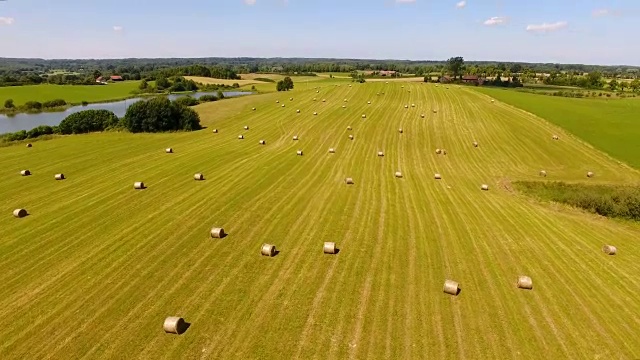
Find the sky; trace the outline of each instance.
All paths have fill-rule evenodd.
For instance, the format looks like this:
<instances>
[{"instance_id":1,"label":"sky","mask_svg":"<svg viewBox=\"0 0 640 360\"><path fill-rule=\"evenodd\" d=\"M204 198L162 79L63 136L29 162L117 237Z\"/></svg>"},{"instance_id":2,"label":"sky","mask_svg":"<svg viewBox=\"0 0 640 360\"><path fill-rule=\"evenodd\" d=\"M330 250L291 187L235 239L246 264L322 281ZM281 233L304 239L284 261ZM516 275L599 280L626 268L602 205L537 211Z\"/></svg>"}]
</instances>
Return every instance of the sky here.
<instances>
[{"instance_id":1,"label":"sky","mask_svg":"<svg viewBox=\"0 0 640 360\"><path fill-rule=\"evenodd\" d=\"M441 60L454 56L462 56L467 60L478 60L617 65L640 65L640 46L634 46L640 20L640 1L636 0L265 0L17 0L0 0L0 57L61 58L194 57L298 57L419 60Z\"/></svg>"}]
</instances>

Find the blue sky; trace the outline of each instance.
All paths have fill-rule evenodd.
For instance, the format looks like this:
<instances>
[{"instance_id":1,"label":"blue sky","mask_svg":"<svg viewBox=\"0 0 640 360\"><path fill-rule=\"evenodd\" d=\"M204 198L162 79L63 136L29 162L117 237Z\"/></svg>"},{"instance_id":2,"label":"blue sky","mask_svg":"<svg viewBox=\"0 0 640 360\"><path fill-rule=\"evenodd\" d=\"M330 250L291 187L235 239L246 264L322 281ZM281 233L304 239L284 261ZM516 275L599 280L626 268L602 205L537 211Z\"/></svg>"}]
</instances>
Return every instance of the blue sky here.
<instances>
[{"instance_id":1,"label":"blue sky","mask_svg":"<svg viewBox=\"0 0 640 360\"><path fill-rule=\"evenodd\" d=\"M82 58L247 56L258 57L320 57L437 60L463 55L467 60L485 60L640 65L640 47L631 44L636 41L637 25L640 21L640 0L330 0L102 0L7 0L0 2L0 57Z\"/></svg>"}]
</instances>

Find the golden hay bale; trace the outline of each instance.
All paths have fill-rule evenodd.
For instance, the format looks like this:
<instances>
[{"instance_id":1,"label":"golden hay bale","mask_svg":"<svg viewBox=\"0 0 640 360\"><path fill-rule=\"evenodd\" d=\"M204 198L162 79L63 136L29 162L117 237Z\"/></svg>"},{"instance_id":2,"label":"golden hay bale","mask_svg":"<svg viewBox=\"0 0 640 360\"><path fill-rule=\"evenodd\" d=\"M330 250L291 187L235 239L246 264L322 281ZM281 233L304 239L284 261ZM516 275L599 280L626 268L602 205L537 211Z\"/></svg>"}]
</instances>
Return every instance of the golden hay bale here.
<instances>
[{"instance_id":1,"label":"golden hay bale","mask_svg":"<svg viewBox=\"0 0 640 360\"><path fill-rule=\"evenodd\" d=\"M200 181L204 180L204 175L202 173L198 173L194 174L194 180Z\"/></svg>"},{"instance_id":2,"label":"golden hay bale","mask_svg":"<svg viewBox=\"0 0 640 360\"><path fill-rule=\"evenodd\" d=\"M316 98L313 98L313 101L316 101Z\"/></svg>"},{"instance_id":3,"label":"golden hay bale","mask_svg":"<svg viewBox=\"0 0 640 360\"><path fill-rule=\"evenodd\" d=\"M402 85L401 88L404 88L404 85Z\"/></svg>"},{"instance_id":4,"label":"golden hay bale","mask_svg":"<svg viewBox=\"0 0 640 360\"><path fill-rule=\"evenodd\" d=\"M531 290L533 287L532 280L530 277L526 276L519 276L518 279L517 283L517 287L523 289L527 289Z\"/></svg>"},{"instance_id":5,"label":"golden hay bale","mask_svg":"<svg viewBox=\"0 0 640 360\"><path fill-rule=\"evenodd\" d=\"M384 156L384 152L382 151L378 151L377 156L381 157Z\"/></svg>"},{"instance_id":6,"label":"golden hay bale","mask_svg":"<svg viewBox=\"0 0 640 360\"><path fill-rule=\"evenodd\" d=\"M412 102L411 107L415 107L415 103L414 105Z\"/></svg>"},{"instance_id":7,"label":"golden hay bale","mask_svg":"<svg viewBox=\"0 0 640 360\"><path fill-rule=\"evenodd\" d=\"M322 102L326 102L326 99L322 99Z\"/></svg>"},{"instance_id":8,"label":"golden hay bale","mask_svg":"<svg viewBox=\"0 0 640 360\"><path fill-rule=\"evenodd\" d=\"M238 138L239 139L244 139L244 136L243 135L239 135Z\"/></svg>"},{"instance_id":9,"label":"golden hay bale","mask_svg":"<svg viewBox=\"0 0 640 360\"><path fill-rule=\"evenodd\" d=\"M441 154L442 152L442 150L441 149L437 149L435 150L436 154Z\"/></svg>"},{"instance_id":10,"label":"golden hay bale","mask_svg":"<svg viewBox=\"0 0 640 360\"><path fill-rule=\"evenodd\" d=\"M440 180L442 178L441 175L442 174L436 173L434 176L434 177L436 180Z\"/></svg>"},{"instance_id":11,"label":"golden hay bale","mask_svg":"<svg viewBox=\"0 0 640 360\"><path fill-rule=\"evenodd\" d=\"M275 256L276 252L276 248L275 245L267 244L266 243L261 246L261 255L266 256L272 257Z\"/></svg>"},{"instance_id":12,"label":"golden hay bale","mask_svg":"<svg viewBox=\"0 0 640 360\"><path fill-rule=\"evenodd\" d=\"M433 113L437 113L437 110L435 109L432 110Z\"/></svg>"},{"instance_id":13,"label":"golden hay bale","mask_svg":"<svg viewBox=\"0 0 640 360\"><path fill-rule=\"evenodd\" d=\"M31 143L27 143L26 146L27 148L31 148L32 146L32 144Z\"/></svg>"},{"instance_id":14,"label":"golden hay bale","mask_svg":"<svg viewBox=\"0 0 640 360\"><path fill-rule=\"evenodd\" d=\"M333 242L324 242L323 249L324 254L336 254L337 252L337 248L335 243Z\"/></svg>"},{"instance_id":15,"label":"golden hay bale","mask_svg":"<svg viewBox=\"0 0 640 360\"><path fill-rule=\"evenodd\" d=\"M218 129L213 129L212 132L214 133L218 133Z\"/></svg>"},{"instance_id":16,"label":"golden hay bale","mask_svg":"<svg viewBox=\"0 0 640 360\"><path fill-rule=\"evenodd\" d=\"M407 109L408 109L408 105L404 105L404 108Z\"/></svg>"},{"instance_id":17,"label":"golden hay bale","mask_svg":"<svg viewBox=\"0 0 640 360\"><path fill-rule=\"evenodd\" d=\"M588 172L587 173L587 177L591 178L592 177L594 176L594 173L590 171Z\"/></svg>"},{"instance_id":18,"label":"golden hay bale","mask_svg":"<svg viewBox=\"0 0 640 360\"><path fill-rule=\"evenodd\" d=\"M354 136L353 135L349 135L349 139L352 140L354 139Z\"/></svg>"},{"instance_id":19,"label":"golden hay bale","mask_svg":"<svg viewBox=\"0 0 640 360\"><path fill-rule=\"evenodd\" d=\"M605 254L610 255L615 255L617 252L617 250L615 246L609 245L604 245L602 249Z\"/></svg>"},{"instance_id":20,"label":"golden hay bale","mask_svg":"<svg viewBox=\"0 0 640 360\"><path fill-rule=\"evenodd\" d=\"M398 131L399 133L403 133L403 129L401 128L399 128Z\"/></svg>"},{"instance_id":21,"label":"golden hay bale","mask_svg":"<svg viewBox=\"0 0 640 360\"><path fill-rule=\"evenodd\" d=\"M346 105L343 105L342 108L346 108Z\"/></svg>"},{"instance_id":22,"label":"golden hay bale","mask_svg":"<svg viewBox=\"0 0 640 360\"><path fill-rule=\"evenodd\" d=\"M285 106L285 104L282 104L281 107L284 108Z\"/></svg>"},{"instance_id":23,"label":"golden hay bale","mask_svg":"<svg viewBox=\"0 0 640 360\"><path fill-rule=\"evenodd\" d=\"M255 111L256 109L257 108L253 107L252 110Z\"/></svg>"},{"instance_id":24,"label":"golden hay bale","mask_svg":"<svg viewBox=\"0 0 640 360\"><path fill-rule=\"evenodd\" d=\"M28 215L28 213L26 209L15 209L13 212L13 216L17 218L22 218Z\"/></svg>"},{"instance_id":25,"label":"golden hay bale","mask_svg":"<svg viewBox=\"0 0 640 360\"><path fill-rule=\"evenodd\" d=\"M319 90L317 90L316 93L319 93Z\"/></svg>"},{"instance_id":26,"label":"golden hay bale","mask_svg":"<svg viewBox=\"0 0 640 360\"><path fill-rule=\"evenodd\" d=\"M266 141L264 140L259 140L259 144L261 145L265 145L266 143Z\"/></svg>"},{"instance_id":27,"label":"golden hay bale","mask_svg":"<svg viewBox=\"0 0 640 360\"><path fill-rule=\"evenodd\" d=\"M347 130L352 130L352 127L351 126L347 126Z\"/></svg>"},{"instance_id":28,"label":"golden hay bale","mask_svg":"<svg viewBox=\"0 0 640 360\"><path fill-rule=\"evenodd\" d=\"M223 228L217 227L213 227L210 232L210 236L213 238L222 238L226 236L226 234Z\"/></svg>"},{"instance_id":29,"label":"golden hay bale","mask_svg":"<svg viewBox=\"0 0 640 360\"><path fill-rule=\"evenodd\" d=\"M290 97L290 101L293 101L293 97Z\"/></svg>"},{"instance_id":30,"label":"golden hay bale","mask_svg":"<svg viewBox=\"0 0 640 360\"><path fill-rule=\"evenodd\" d=\"M315 112L314 111L313 115L317 115L319 113Z\"/></svg>"},{"instance_id":31,"label":"golden hay bale","mask_svg":"<svg viewBox=\"0 0 640 360\"><path fill-rule=\"evenodd\" d=\"M354 184L354 182L352 178L349 177L345 179L345 183L348 185L350 185Z\"/></svg>"},{"instance_id":32,"label":"golden hay bale","mask_svg":"<svg viewBox=\"0 0 640 360\"><path fill-rule=\"evenodd\" d=\"M297 150L297 154L298 156L302 156L303 155L303 151L301 150Z\"/></svg>"},{"instance_id":33,"label":"golden hay bale","mask_svg":"<svg viewBox=\"0 0 640 360\"><path fill-rule=\"evenodd\" d=\"M249 126L244 126L244 130L249 130Z\"/></svg>"},{"instance_id":34,"label":"golden hay bale","mask_svg":"<svg viewBox=\"0 0 640 360\"><path fill-rule=\"evenodd\" d=\"M541 175L539 176L545 177L547 176L547 172L543 170L541 170L539 174Z\"/></svg>"},{"instance_id":35,"label":"golden hay bale","mask_svg":"<svg viewBox=\"0 0 640 360\"><path fill-rule=\"evenodd\" d=\"M297 108L296 113L300 113L300 110L298 109Z\"/></svg>"},{"instance_id":36,"label":"golden hay bale","mask_svg":"<svg viewBox=\"0 0 640 360\"><path fill-rule=\"evenodd\" d=\"M348 102L348 101L345 97L344 102Z\"/></svg>"},{"instance_id":37,"label":"golden hay bale","mask_svg":"<svg viewBox=\"0 0 640 360\"><path fill-rule=\"evenodd\" d=\"M27 176L31 175L31 174L30 170L23 170L19 173L23 176Z\"/></svg>"},{"instance_id":38,"label":"golden hay bale","mask_svg":"<svg viewBox=\"0 0 640 360\"><path fill-rule=\"evenodd\" d=\"M362 118L366 118L366 114L362 114Z\"/></svg>"},{"instance_id":39,"label":"golden hay bale","mask_svg":"<svg viewBox=\"0 0 640 360\"><path fill-rule=\"evenodd\" d=\"M371 104L371 101L368 101L368 104Z\"/></svg>"},{"instance_id":40,"label":"golden hay bale","mask_svg":"<svg viewBox=\"0 0 640 360\"><path fill-rule=\"evenodd\" d=\"M396 178L402 178L403 176L401 172L400 171L396 171L398 172L394 172L396 173L394 174Z\"/></svg>"},{"instance_id":41,"label":"golden hay bale","mask_svg":"<svg viewBox=\"0 0 640 360\"><path fill-rule=\"evenodd\" d=\"M329 153L335 153L335 149L333 148L329 148Z\"/></svg>"},{"instance_id":42,"label":"golden hay bale","mask_svg":"<svg viewBox=\"0 0 640 360\"><path fill-rule=\"evenodd\" d=\"M60 173L59 174L55 174L54 176L55 180L64 180L65 178L64 174Z\"/></svg>"},{"instance_id":43,"label":"golden hay bale","mask_svg":"<svg viewBox=\"0 0 640 360\"><path fill-rule=\"evenodd\" d=\"M444 284L443 291L445 293L452 295L458 295L459 291L459 285L457 282L450 280L446 280Z\"/></svg>"},{"instance_id":44,"label":"golden hay bale","mask_svg":"<svg viewBox=\"0 0 640 360\"><path fill-rule=\"evenodd\" d=\"M166 148L165 151L167 153L173 153L173 149L171 148Z\"/></svg>"},{"instance_id":45,"label":"golden hay bale","mask_svg":"<svg viewBox=\"0 0 640 360\"><path fill-rule=\"evenodd\" d=\"M299 139L297 135L293 136L292 140L297 141Z\"/></svg>"},{"instance_id":46,"label":"golden hay bale","mask_svg":"<svg viewBox=\"0 0 640 360\"><path fill-rule=\"evenodd\" d=\"M478 142L474 141L473 144L474 147L478 147L479 146Z\"/></svg>"},{"instance_id":47,"label":"golden hay bale","mask_svg":"<svg viewBox=\"0 0 640 360\"><path fill-rule=\"evenodd\" d=\"M489 189L489 186L487 184L483 184L481 187L481 190L486 191L490 190Z\"/></svg>"},{"instance_id":48,"label":"golden hay bale","mask_svg":"<svg viewBox=\"0 0 640 360\"><path fill-rule=\"evenodd\" d=\"M279 103L281 101L277 100L276 99L276 103Z\"/></svg>"},{"instance_id":49,"label":"golden hay bale","mask_svg":"<svg viewBox=\"0 0 640 360\"><path fill-rule=\"evenodd\" d=\"M421 116L420 114L421 118L425 118L425 114L421 114Z\"/></svg>"},{"instance_id":50,"label":"golden hay bale","mask_svg":"<svg viewBox=\"0 0 640 360\"><path fill-rule=\"evenodd\" d=\"M557 135L553 135L552 138L554 140L559 140L559 137Z\"/></svg>"},{"instance_id":51,"label":"golden hay bale","mask_svg":"<svg viewBox=\"0 0 640 360\"><path fill-rule=\"evenodd\" d=\"M175 334L182 334L187 329L187 325L183 318L179 317L167 317L164 322L163 328L166 333Z\"/></svg>"},{"instance_id":52,"label":"golden hay bale","mask_svg":"<svg viewBox=\"0 0 640 360\"><path fill-rule=\"evenodd\" d=\"M134 185L134 189L145 189L145 184L142 182L135 182Z\"/></svg>"}]
</instances>

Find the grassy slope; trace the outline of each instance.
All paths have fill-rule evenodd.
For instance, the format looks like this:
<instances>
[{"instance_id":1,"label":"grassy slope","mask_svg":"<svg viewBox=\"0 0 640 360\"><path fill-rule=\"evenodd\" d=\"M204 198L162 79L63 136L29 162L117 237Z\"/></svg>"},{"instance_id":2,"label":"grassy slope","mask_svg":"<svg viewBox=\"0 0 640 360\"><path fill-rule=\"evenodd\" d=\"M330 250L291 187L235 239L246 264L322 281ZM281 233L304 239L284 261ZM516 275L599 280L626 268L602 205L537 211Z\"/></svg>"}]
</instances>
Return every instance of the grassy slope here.
<instances>
[{"instance_id":1,"label":"grassy slope","mask_svg":"<svg viewBox=\"0 0 640 360\"><path fill-rule=\"evenodd\" d=\"M126 97L131 95L131 91L138 89L140 81L129 81L127 82L113 83L105 86L95 85L33 85L14 87L0 87L0 104L3 104L6 99L13 99L16 106L21 105L28 101L37 101L42 102L57 99L63 99L70 103L79 103L83 101L96 102Z\"/></svg>"},{"instance_id":2,"label":"grassy slope","mask_svg":"<svg viewBox=\"0 0 640 360\"><path fill-rule=\"evenodd\" d=\"M475 88L479 91L507 103L537 115L562 127L585 140L596 147L625 162L640 169L640 121L638 121L640 112L640 99L603 100L599 99L577 99L531 94L508 90L487 88Z\"/></svg>"},{"instance_id":3,"label":"grassy slope","mask_svg":"<svg viewBox=\"0 0 640 360\"><path fill-rule=\"evenodd\" d=\"M551 141L556 126L467 89L450 89L424 84L361 84L337 87L323 84L317 95L313 89L226 100L197 107L210 129L194 133L140 135L108 133L69 137L36 143L32 149L16 146L0 149L0 313L6 321L1 329L0 358L200 358L301 358L308 359L383 358L640 358L638 335L640 306L640 226L603 219L576 210L537 203L510 190L509 180L535 178L541 167L547 170L549 180L584 181L588 168L599 175L590 182L638 184L640 174L571 137ZM183 336L164 335L162 320L169 315L183 316L193 325ZM444 279L460 281L462 291L457 298L441 293ZM282 252L275 258L260 257L259 248L263 242L275 243ZM521 273L533 277L533 291L517 290L514 283ZM231 234L223 240L211 240L207 234L212 225L223 226ZM336 256L322 255L322 242L335 240L342 251ZM620 254L609 258L599 251L603 243L615 244ZM33 215L16 220L9 215L16 207L26 207ZM144 180L150 188L134 192L133 181ZM55 182L52 174L63 171L69 179ZM194 172L204 172L207 181L192 181ZM448 149L447 157L434 155L435 147ZM347 125L353 126L354 141L347 140ZM30 168L32 177L19 177L22 168ZM489 193L478 190L482 182L492 185ZM346 176L355 178L354 187L342 183ZM392 177L396 169L404 172L403 180ZM432 180L435 171L444 175L441 181ZM385 150L385 158L376 157L377 150ZM336 147L337 154L327 154L328 147ZM171 145L174 155L162 152Z\"/></svg>"}]
</instances>

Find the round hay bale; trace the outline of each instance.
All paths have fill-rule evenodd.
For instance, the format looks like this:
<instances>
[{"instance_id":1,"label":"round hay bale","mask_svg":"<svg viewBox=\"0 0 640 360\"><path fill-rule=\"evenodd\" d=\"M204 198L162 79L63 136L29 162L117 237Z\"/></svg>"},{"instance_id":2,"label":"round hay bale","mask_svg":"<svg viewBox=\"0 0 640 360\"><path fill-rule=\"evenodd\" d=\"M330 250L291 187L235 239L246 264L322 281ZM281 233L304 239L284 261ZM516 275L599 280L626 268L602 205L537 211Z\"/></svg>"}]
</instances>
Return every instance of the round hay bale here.
<instances>
[{"instance_id":1,"label":"round hay bale","mask_svg":"<svg viewBox=\"0 0 640 360\"><path fill-rule=\"evenodd\" d=\"M313 98L313 101L316 101L316 98Z\"/></svg>"},{"instance_id":2,"label":"round hay bale","mask_svg":"<svg viewBox=\"0 0 640 360\"><path fill-rule=\"evenodd\" d=\"M610 255L615 255L617 251L616 247L611 245L604 245L602 249L605 254Z\"/></svg>"},{"instance_id":3,"label":"round hay bale","mask_svg":"<svg viewBox=\"0 0 640 360\"><path fill-rule=\"evenodd\" d=\"M398 172L395 172L394 176L397 178L402 178L403 176L401 172L400 171L396 171Z\"/></svg>"},{"instance_id":4,"label":"round hay bale","mask_svg":"<svg viewBox=\"0 0 640 360\"><path fill-rule=\"evenodd\" d=\"M349 135L349 139L352 140L354 139L354 136L353 135Z\"/></svg>"},{"instance_id":5,"label":"round hay bale","mask_svg":"<svg viewBox=\"0 0 640 360\"><path fill-rule=\"evenodd\" d=\"M366 118L366 114L362 114L362 117L363 119Z\"/></svg>"},{"instance_id":6,"label":"round hay bale","mask_svg":"<svg viewBox=\"0 0 640 360\"><path fill-rule=\"evenodd\" d=\"M442 174L436 173L434 176L434 177L436 180L440 180L442 178L441 175Z\"/></svg>"},{"instance_id":7,"label":"round hay bale","mask_svg":"<svg viewBox=\"0 0 640 360\"><path fill-rule=\"evenodd\" d=\"M210 232L210 236L213 238L222 238L226 236L226 234L223 228L217 227L213 227Z\"/></svg>"},{"instance_id":8,"label":"round hay bale","mask_svg":"<svg viewBox=\"0 0 640 360\"><path fill-rule=\"evenodd\" d=\"M479 146L478 142L474 141L473 144L473 146L477 148Z\"/></svg>"},{"instance_id":9,"label":"round hay bale","mask_svg":"<svg viewBox=\"0 0 640 360\"><path fill-rule=\"evenodd\" d=\"M487 184L483 184L481 187L481 190L486 191L490 190L489 189L489 186Z\"/></svg>"},{"instance_id":10,"label":"round hay bale","mask_svg":"<svg viewBox=\"0 0 640 360\"><path fill-rule=\"evenodd\" d=\"M335 149L333 148L329 148L329 153L335 153Z\"/></svg>"},{"instance_id":11,"label":"round hay bale","mask_svg":"<svg viewBox=\"0 0 640 360\"><path fill-rule=\"evenodd\" d=\"M421 116L420 114L421 118L425 118L425 114L421 114Z\"/></svg>"},{"instance_id":12,"label":"round hay bale","mask_svg":"<svg viewBox=\"0 0 640 360\"><path fill-rule=\"evenodd\" d=\"M285 104L282 104L281 107L284 108L285 106Z\"/></svg>"},{"instance_id":13,"label":"round hay bale","mask_svg":"<svg viewBox=\"0 0 640 360\"><path fill-rule=\"evenodd\" d=\"M60 173L59 174L55 174L54 178L56 179L54 180L64 180L65 178L64 174Z\"/></svg>"},{"instance_id":14,"label":"round hay bale","mask_svg":"<svg viewBox=\"0 0 640 360\"><path fill-rule=\"evenodd\" d=\"M319 90L317 90L316 93L319 93Z\"/></svg>"},{"instance_id":15,"label":"round hay bale","mask_svg":"<svg viewBox=\"0 0 640 360\"><path fill-rule=\"evenodd\" d=\"M440 149L436 149L435 152L437 154L441 154L442 152L442 150Z\"/></svg>"},{"instance_id":16,"label":"round hay bale","mask_svg":"<svg viewBox=\"0 0 640 360\"><path fill-rule=\"evenodd\" d=\"M404 85L402 85L401 88L404 88Z\"/></svg>"},{"instance_id":17,"label":"round hay bale","mask_svg":"<svg viewBox=\"0 0 640 360\"><path fill-rule=\"evenodd\" d=\"M496 100L492 99L491 102L494 103L495 101Z\"/></svg>"},{"instance_id":18,"label":"round hay bale","mask_svg":"<svg viewBox=\"0 0 640 360\"><path fill-rule=\"evenodd\" d=\"M142 182L135 182L134 185L134 189L145 189L145 184Z\"/></svg>"},{"instance_id":19,"label":"round hay bale","mask_svg":"<svg viewBox=\"0 0 640 360\"><path fill-rule=\"evenodd\" d=\"M198 181L203 181L205 179L203 174L201 173L198 173L194 174L194 179Z\"/></svg>"},{"instance_id":20,"label":"round hay bale","mask_svg":"<svg viewBox=\"0 0 640 360\"><path fill-rule=\"evenodd\" d=\"M348 101L345 97L344 102L348 102Z\"/></svg>"},{"instance_id":21,"label":"round hay bale","mask_svg":"<svg viewBox=\"0 0 640 360\"><path fill-rule=\"evenodd\" d=\"M313 114L314 116L318 114L319 113L315 112Z\"/></svg>"},{"instance_id":22,"label":"round hay bale","mask_svg":"<svg viewBox=\"0 0 640 360\"><path fill-rule=\"evenodd\" d=\"M297 150L297 154L298 156L302 156L303 155L303 151L301 150Z\"/></svg>"},{"instance_id":23,"label":"round hay bale","mask_svg":"<svg viewBox=\"0 0 640 360\"><path fill-rule=\"evenodd\" d=\"M539 176L545 177L547 176L547 172L543 170L541 170L539 174L541 175Z\"/></svg>"},{"instance_id":24,"label":"round hay bale","mask_svg":"<svg viewBox=\"0 0 640 360\"><path fill-rule=\"evenodd\" d=\"M239 135L238 138L239 139L244 139L244 136L243 135Z\"/></svg>"},{"instance_id":25,"label":"round hay bale","mask_svg":"<svg viewBox=\"0 0 640 360\"><path fill-rule=\"evenodd\" d=\"M244 130L249 130L249 126L244 126Z\"/></svg>"},{"instance_id":26,"label":"round hay bale","mask_svg":"<svg viewBox=\"0 0 640 360\"><path fill-rule=\"evenodd\" d=\"M450 280L446 280L444 284L443 291L445 293L452 295L458 295L460 289L458 283L454 281Z\"/></svg>"},{"instance_id":27,"label":"round hay bale","mask_svg":"<svg viewBox=\"0 0 640 360\"><path fill-rule=\"evenodd\" d=\"M28 215L28 213L26 209L15 209L13 212L13 216L17 218L22 218Z\"/></svg>"},{"instance_id":28,"label":"round hay bale","mask_svg":"<svg viewBox=\"0 0 640 360\"><path fill-rule=\"evenodd\" d=\"M26 146L27 148L31 148L32 146L32 144L31 143L27 143Z\"/></svg>"},{"instance_id":29,"label":"round hay bale","mask_svg":"<svg viewBox=\"0 0 640 360\"><path fill-rule=\"evenodd\" d=\"M212 132L214 133L218 133L218 129L213 129Z\"/></svg>"},{"instance_id":30,"label":"round hay bale","mask_svg":"<svg viewBox=\"0 0 640 360\"><path fill-rule=\"evenodd\" d=\"M554 140L559 140L559 137L557 135L553 135L552 138Z\"/></svg>"},{"instance_id":31,"label":"round hay bale","mask_svg":"<svg viewBox=\"0 0 640 360\"><path fill-rule=\"evenodd\" d=\"M322 99L322 102L326 102L326 99Z\"/></svg>"},{"instance_id":32,"label":"round hay bale","mask_svg":"<svg viewBox=\"0 0 640 360\"><path fill-rule=\"evenodd\" d=\"M261 255L266 256L272 257L275 256L276 252L276 248L275 245L267 244L266 243L261 246Z\"/></svg>"},{"instance_id":33,"label":"round hay bale","mask_svg":"<svg viewBox=\"0 0 640 360\"><path fill-rule=\"evenodd\" d=\"M590 171L588 172L587 173L587 177L590 178L594 176L594 173Z\"/></svg>"},{"instance_id":34,"label":"round hay bale","mask_svg":"<svg viewBox=\"0 0 640 360\"><path fill-rule=\"evenodd\" d=\"M256 111L256 107L253 107L252 110L255 111Z\"/></svg>"},{"instance_id":35,"label":"round hay bale","mask_svg":"<svg viewBox=\"0 0 640 360\"><path fill-rule=\"evenodd\" d=\"M31 174L30 170L23 170L20 172L21 176L30 176Z\"/></svg>"},{"instance_id":36,"label":"round hay bale","mask_svg":"<svg viewBox=\"0 0 640 360\"><path fill-rule=\"evenodd\" d=\"M352 127L351 126L347 126L347 130L352 130Z\"/></svg>"},{"instance_id":37,"label":"round hay bale","mask_svg":"<svg viewBox=\"0 0 640 360\"><path fill-rule=\"evenodd\" d=\"M415 104L411 104L411 107L415 107Z\"/></svg>"},{"instance_id":38,"label":"round hay bale","mask_svg":"<svg viewBox=\"0 0 640 360\"><path fill-rule=\"evenodd\" d=\"M300 113L300 110L298 109L297 108L296 113Z\"/></svg>"},{"instance_id":39,"label":"round hay bale","mask_svg":"<svg viewBox=\"0 0 640 360\"><path fill-rule=\"evenodd\" d=\"M345 183L348 185L353 185L354 183L353 179L349 177L345 179Z\"/></svg>"},{"instance_id":40,"label":"round hay bale","mask_svg":"<svg viewBox=\"0 0 640 360\"><path fill-rule=\"evenodd\" d=\"M298 136L296 135L294 136L293 136L292 140L296 141L299 140Z\"/></svg>"},{"instance_id":41,"label":"round hay bale","mask_svg":"<svg viewBox=\"0 0 640 360\"><path fill-rule=\"evenodd\" d=\"M165 151L167 153L173 153L173 149L171 148L166 148Z\"/></svg>"},{"instance_id":42,"label":"round hay bale","mask_svg":"<svg viewBox=\"0 0 640 360\"><path fill-rule=\"evenodd\" d=\"M181 334L186 331L187 325L183 318L179 317L167 317L164 322L163 328L166 333L175 334Z\"/></svg>"},{"instance_id":43,"label":"round hay bale","mask_svg":"<svg viewBox=\"0 0 640 360\"><path fill-rule=\"evenodd\" d=\"M261 145L265 145L266 143L266 141L264 140L259 140L259 144Z\"/></svg>"},{"instance_id":44,"label":"round hay bale","mask_svg":"<svg viewBox=\"0 0 640 360\"><path fill-rule=\"evenodd\" d=\"M525 276L520 276L518 277L517 286L518 288L531 290L533 286L531 277Z\"/></svg>"},{"instance_id":45,"label":"round hay bale","mask_svg":"<svg viewBox=\"0 0 640 360\"><path fill-rule=\"evenodd\" d=\"M281 101L277 100L276 99L276 103L279 103Z\"/></svg>"},{"instance_id":46,"label":"round hay bale","mask_svg":"<svg viewBox=\"0 0 640 360\"><path fill-rule=\"evenodd\" d=\"M433 113L437 113L437 110L435 109L432 110Z\"/></svg>"},{"instance_id":47,"label":"round hay bale","mask_svg":"<svg viewBox=\"0 0 640 360\"><path fill-rule=\"evenodd\" d=\"M343 105L342 108L346 108L346 105Z\"/></svg>"},{"instance_id":48,"label":"round hay bale","mask_svg":"<svg viewBox=\"0 0 640 360\"><path fill-rule=\"evenodd\" d=\"M398 131L399 133L403 133L403 129L401 128L399 128Z\"/></svg>"},{"instance_id":49,"label":"round hay bale","mask_svg":"<svg viewBox=\"0 0 640 360\"><path fill-rule=\"evenodd\" d=\"M384 156L384 152L383 151L379 151L377 154L377 156L382 157Z\"/></svg>"},{"instance_id":50,"label":"round hay bale","mask_svg":"<svg viewBox=\"0 0 640 360\"><path fill-rule=\"evenodd\" d=\"M337 252L337 248L335 243L333 242L324 242L323 249L324 254L336 254Z\"/></svg>"},{"instance_id":51,"label":"round hay bale","mask_svg":"<svg viewBox=\"0 0 640 360\"><path fill-rule=\"evenodd\" d=\"M404 105L404 108L407 109L408 109L408 105Z\"/></svg>"},{"instance_id":52,"label":"round hay bale","mask_svg":"<svg viewBox=\"0 0 640 360\"><path fill-rule=\"evenodd\" d=\"M368 101L369 106L371 103L371 101Z\"/></svg>"},{"instance_id":53,"label":"round hay bale","mask_svg":"<svg viewBox=\"0 0 640 360\"><path fill-rule=\"evenodd\" d=\"M293 97L290 97L290 101L293 101Z\"/></svg>"}]
</instances>

